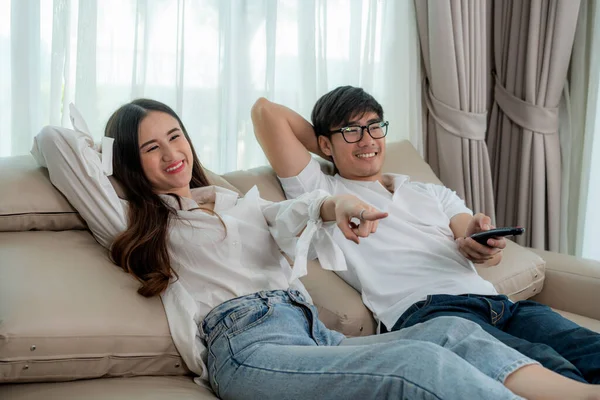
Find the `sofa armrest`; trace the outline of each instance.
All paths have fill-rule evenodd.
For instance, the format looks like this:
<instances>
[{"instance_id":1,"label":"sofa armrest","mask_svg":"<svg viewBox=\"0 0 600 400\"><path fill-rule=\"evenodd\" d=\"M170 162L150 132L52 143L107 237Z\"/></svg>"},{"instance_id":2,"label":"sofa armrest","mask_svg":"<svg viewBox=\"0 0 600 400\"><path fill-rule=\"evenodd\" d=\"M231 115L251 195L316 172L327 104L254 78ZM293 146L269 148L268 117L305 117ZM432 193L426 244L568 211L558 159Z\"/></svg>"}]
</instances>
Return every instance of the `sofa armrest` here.
<instances>
[{"instance_id":1,"label":"sofa armrest","mask_svg":"<svg viewBox=\"0 0 600 400\"><path fill-rule=\"evenodd\" d=\"M546 261L546 275L542 292L531 299L558 309L595 319L600 319L600 283L600 262L536 249L530 249Z\"/></svg>"}]
</instances>

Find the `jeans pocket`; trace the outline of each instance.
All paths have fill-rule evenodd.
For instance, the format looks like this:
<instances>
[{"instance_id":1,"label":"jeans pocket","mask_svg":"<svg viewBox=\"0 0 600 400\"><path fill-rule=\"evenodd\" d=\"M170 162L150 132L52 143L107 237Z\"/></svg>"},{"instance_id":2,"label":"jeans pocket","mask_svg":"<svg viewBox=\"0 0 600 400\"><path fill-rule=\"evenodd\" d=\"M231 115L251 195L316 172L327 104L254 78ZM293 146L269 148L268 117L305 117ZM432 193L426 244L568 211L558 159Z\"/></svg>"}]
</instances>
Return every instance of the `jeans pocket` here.
<instances>
[{"instance_id":1,"label":"jeans pocket","mask_svg":"<svg viewBox=\"0 0 600 400\"><path fill-rule=\"evenodd\" d=\"M242 356L242 352L254 345L262 342L266 333L265 328L263 325L273 313L274 306L267 304L262 304L259 306L253 307L245 312L240 312L230 316L233 324L226 335L228 340L231 357L241 364L248 354Z\"/></svg>"},{"instance_id":2,"label":"jeans pocket","mask_svg":"<svg viewBox=\"0 0 600 400\"><path fill-rule=\"evenodd\" d=\"M264 322L273 312L273 306L262 303L260 304L234 312L229 315L233 325L232 325L227 335L230 339Z\"/></svg>"}]
</instances>

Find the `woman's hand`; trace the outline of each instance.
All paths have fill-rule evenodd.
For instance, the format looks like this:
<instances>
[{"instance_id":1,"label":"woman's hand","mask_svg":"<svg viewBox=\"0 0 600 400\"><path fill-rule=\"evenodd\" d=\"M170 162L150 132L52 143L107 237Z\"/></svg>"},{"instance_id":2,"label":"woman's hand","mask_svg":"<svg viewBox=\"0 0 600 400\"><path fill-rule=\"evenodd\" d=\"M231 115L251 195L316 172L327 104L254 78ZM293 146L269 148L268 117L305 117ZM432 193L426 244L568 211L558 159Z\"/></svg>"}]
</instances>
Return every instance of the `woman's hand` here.
<instances>
[{"instance_id":1,"label":"woman's hand","mask_svg":"<svg viewBox=\"0 0 600 400\"><path fill-rule=\"evenodd\" d=\"M388 216L388 214L380 211L352 195L335 195L327 198L321 208L321 216L324 221L335 221L346 238L353 241L358 244L360 240L359 237L366 237L370 234L375 232L377 228L379 220ZM353 221L357 220L358 224Z\"/></svg>"},{"instance_id":2,"label":"woman's hand","mask_svg":"<svg viewBox=\"0 0 600 400\"><path fill-rule=\"evenodd\" d=\"M503 238L488 239L487 245L483 245L470 238L472 234L489 230L494 228L491 224L491 220L489 216L480 213L473 216L468 225L465 233L465 237L457 237L456 242L460 253L475 264L486 264L490 266L496 265L500 262L502 250L506 247L506 240Z\"/></svg>"}]
</instances>

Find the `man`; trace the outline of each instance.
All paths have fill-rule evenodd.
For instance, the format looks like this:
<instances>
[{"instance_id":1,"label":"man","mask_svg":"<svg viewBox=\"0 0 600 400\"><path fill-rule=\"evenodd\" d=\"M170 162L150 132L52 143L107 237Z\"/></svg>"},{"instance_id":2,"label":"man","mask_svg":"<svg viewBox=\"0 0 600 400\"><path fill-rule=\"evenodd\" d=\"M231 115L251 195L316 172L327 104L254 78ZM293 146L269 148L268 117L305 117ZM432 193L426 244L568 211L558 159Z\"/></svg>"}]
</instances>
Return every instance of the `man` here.
<instances>
[{"instance_id":1,"label":"man","mask_svg":"<svg viewBox=\"0 0 600 400\"><path fill-rule=\"evenodd\" d=\"M337 273L362 294L363 301L380 323L381 331L398 330L443 315L459 316L476 322L499 340L557 372L583 382L600 383L600 335L569 321L545 306L531 301L512 302L496 292L492 284L478 275L473 263L493 268L500 262L506 239L488 239L487 246L475 242L469 235L491 229L491 218L482 214L474 215L454 192L442 186L411 182L408 176L381 173L385 154L385 138L389 126L380 103L360 88L345 86L331 91L318 100L312 112L312 125L292 110L260 98L252 108L252 117L256 136L278 176L288 198L294 198L305 192L320 189L336 194L354 194L377 209L388 212L389 216L378 224L377 234L367 238L368 223L360 225L353 231L360 238L360 246L348 241L336 230L333 237L346 255L348 270ZM332 177L321 172L319 165L309 151L333 161L339 174Z\"/></svg>"}]
</instances>

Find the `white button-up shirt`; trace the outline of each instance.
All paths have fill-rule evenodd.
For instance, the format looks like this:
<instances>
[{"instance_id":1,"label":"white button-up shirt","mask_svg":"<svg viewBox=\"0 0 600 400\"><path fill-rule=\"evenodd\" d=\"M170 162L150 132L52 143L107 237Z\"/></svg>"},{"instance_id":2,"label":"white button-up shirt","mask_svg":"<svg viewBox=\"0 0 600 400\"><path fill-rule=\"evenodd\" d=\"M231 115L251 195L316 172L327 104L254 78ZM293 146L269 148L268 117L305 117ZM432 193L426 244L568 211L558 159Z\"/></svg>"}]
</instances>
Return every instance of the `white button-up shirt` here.
<instances>
[{"instance_id":1,"label":"white button-up shirt","mask_svg":"<svg viewBox=\"0 0 600 400\"><path fill-rule=\"evenodd\" d=\"M460 254L449 225L452 217L460 213L472 213L454 192L440 185L411 182L408 176L395 174L384 174L384 186L379 181L371 182L348 180L339 175L331 176L324 174L316 160L312 158L308 165L295 177L279 178L288 198L297 198L305 193L319 189L332 194L352 194L378 209L389 213L388 217L380 221L376 233L366 238L361 238L360 245L345 240L340 231L334 232L333 238L345 254L348 270L337 273L362 294L363 302L386 327L391 328L402 314L414 303L423 300L430 294L450 294L454 295L472 293L491 295L497 294L493 285L478 275L472 262Z\"/></svg>"},{"instance_id":2,"label":"white button-up shirt","mask_svg":"<svg viewBox=\"0 0 600 400\"><path fill-rule=\"evenodd\" d=\"M311 299L298 278L306 274L306 259L321 256L323 267L338 270L347 268L340 251L333 242L328 229L321 229L320 208L327 195L324 191L318 191L302 196L296 200L272 203L260 198L257 187L252 188L242 199L234 192L220 187L210 186L191 190L193 199L182 198L182 208L172 196L161 195L162 199L176 209L178 218L171 218L168 242L171 265L180 277L170 283L162 298L174 343L189 369L205 380L208 374L205 365L206 350L198 336L198 325L212 308L230 299L264 290L286 289L292 286ZM46 127L35 138L32 154L40 165L48 168L51 181L79 212L100 244L109 249L115 237L126 229L128 202L119 198L105 173L108 164L93 147L93 141L87 133L56 127ZM224 226L217 216L200 210L190 210L208 202L215 202L214 210L222 219ZM294 270L280 252L280 248L296 259Z\"/></svg>"}]
</instances>

